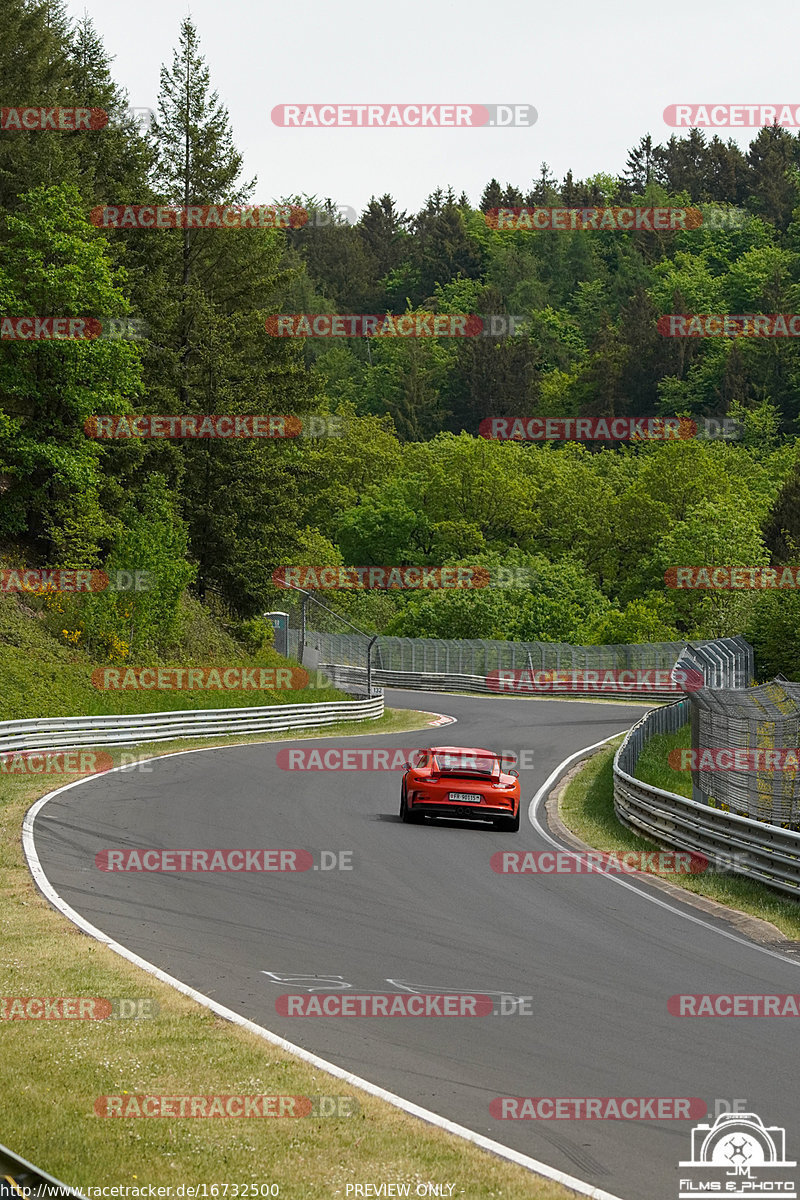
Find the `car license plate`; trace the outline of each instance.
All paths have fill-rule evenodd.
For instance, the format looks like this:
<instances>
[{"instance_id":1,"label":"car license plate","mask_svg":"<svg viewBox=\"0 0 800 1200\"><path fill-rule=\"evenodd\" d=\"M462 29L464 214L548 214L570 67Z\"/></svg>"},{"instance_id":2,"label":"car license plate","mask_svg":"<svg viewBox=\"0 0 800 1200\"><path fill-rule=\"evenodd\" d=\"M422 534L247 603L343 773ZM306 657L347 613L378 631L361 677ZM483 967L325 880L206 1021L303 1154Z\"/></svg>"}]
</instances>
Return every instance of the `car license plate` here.
<instances>
[{"instance_id":1,"label":"car license plate","mask_svg":"<svg viewBox=\"0 0 800 1200\"><path fill-rule=\"evenodd\" d=\"M449 792L449 800L460 803L480 803L483 797L479 794L453 792Z\"/></svg>"}]
</instances>

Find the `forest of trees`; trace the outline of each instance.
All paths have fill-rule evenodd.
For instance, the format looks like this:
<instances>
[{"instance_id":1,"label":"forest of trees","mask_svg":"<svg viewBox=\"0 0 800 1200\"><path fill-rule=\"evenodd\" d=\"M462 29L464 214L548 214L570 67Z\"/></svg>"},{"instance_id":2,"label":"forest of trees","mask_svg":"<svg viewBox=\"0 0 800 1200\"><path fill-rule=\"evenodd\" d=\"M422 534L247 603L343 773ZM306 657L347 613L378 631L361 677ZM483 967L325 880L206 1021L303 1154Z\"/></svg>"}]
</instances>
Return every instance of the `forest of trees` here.
<instances>
[{"instance_id":1,"label":"forest of trees","mask_svg":"<svg viewBox=\"0 0 800 1200\"><path fill-rule=\"evenodd\" d=\"M87 647L110 646L115 622L124 623L126 654L153 653L172 634L184 591L239 623L290 604L271 579L280 564L473 564L529 568L527 586L443 593L338 593L323 599L367 629L415 636L516 638L598 643L702 638L743 632L755 643L764 669L800 678L799 601L791 592L677 592L664 586L664 572L673 564L772 564L800 562L800 360L795 339L663 338L655 326L662 313L800 313L800 138L778 127L759 131L746 151L696 130L659 146L648 134L629 152L624 176L552 179L548 166L521 162L519 186L490 179L476 205L449 186L436 186L418 214L402 213L390 195L373 196L355 224L337 218L335 198L265 195L247 172L190 19L177 26L174 61L164 66L153 128L124 115L128 103L88 17L73 25L55 0L7 0L0 12L0 70L5 96L24 103L102 108L113 118L102 131L0 133L0 313L13 316L137 318L148 333L142 340L3 341L0 350L0 558L2 564L148 569L156 582L150 593L86 603L77 631ZM742 424L742 438L614 446L498 443L478 437L479 421L491 415L732 417ZM341 437L274 440L93 440L83 430L89 416L108 413L341 415ZM403 313L407 311L522 315L525 323L514 338L300 339L268 337L264 321L275 313ZM498 231L484 217L498 205L613 205L719 205L737 220L676 233ZM289 230L100 230L89 219L95 205L156 203L182 205L294 202L323 216Z\"/></svg>"}]
</instances>

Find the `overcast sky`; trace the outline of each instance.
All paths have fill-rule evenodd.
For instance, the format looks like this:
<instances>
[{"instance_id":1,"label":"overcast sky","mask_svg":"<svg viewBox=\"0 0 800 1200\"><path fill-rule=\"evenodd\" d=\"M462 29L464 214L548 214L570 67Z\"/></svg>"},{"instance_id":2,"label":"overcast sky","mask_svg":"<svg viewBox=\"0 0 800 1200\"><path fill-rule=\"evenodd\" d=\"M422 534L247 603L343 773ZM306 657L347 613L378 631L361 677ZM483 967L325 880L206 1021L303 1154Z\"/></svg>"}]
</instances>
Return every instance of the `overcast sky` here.
<instances>
[{"instance_id":1,"label":"overcast sky","mask_svg":"<svg viewBox=\"0 0 800 1200\"><path fill-rule=\"evenodd\" d=\"M182 17L192 15L214 85L229 111L236 145L244 156L247 177L259 176L254 201L265 203L289 194L315 194L361 210L372 194L391 193L402 209L416 210L437 185L465 191L474 204L491 176L527 190L545 160L560 181L569 167L579 179L600 171L622 173L628 151L647 131L659 142L671 136L662 113L672 103L800 105L797 59L800 4L761 9L749 0L597 0L427 0L350 4L329 0L192 0L191 8L182 0L69 0L69 10L78 18L87 10L104 40L116 80L127 89L131 106L155 108L161 63L171 63ZM373 129L363 128L280 128L270 118L275 104L365 103L532 104L539 120L530 128ZM738 128L717 131L746 147L754 131Z\"/></svg>"}]
</instances>

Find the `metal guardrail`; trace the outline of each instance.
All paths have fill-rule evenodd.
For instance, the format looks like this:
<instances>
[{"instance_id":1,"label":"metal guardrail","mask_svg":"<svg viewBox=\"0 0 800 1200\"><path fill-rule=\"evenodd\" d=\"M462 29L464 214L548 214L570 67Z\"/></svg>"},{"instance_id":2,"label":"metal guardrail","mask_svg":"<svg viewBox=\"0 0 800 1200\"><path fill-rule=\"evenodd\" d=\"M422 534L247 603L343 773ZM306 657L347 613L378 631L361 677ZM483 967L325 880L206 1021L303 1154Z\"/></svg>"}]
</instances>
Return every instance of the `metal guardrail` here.
<instances>
[{"instance_id":1,"label":"metal guardrail","mask_svg":"<svg viewBox=\"0 0 800 1200\"><path fill-rule=\"evenodd\" d=\"M376 686L414 690L453 691L522 697L534 695L540 698L571 696L576 698L587 697L636 701L662 700L669 701L676 699L675 691L664 692L650 691L644 692L607 691L602 693L595 689L583 691L507 691L489 687L485 676L465 674L453 674L409 672L372 668L372 681ZM362 667L328 663L320 665L320 670L329 677L333 685L341 688L364 685L366 678L366 669Z\"/></svg>"},{"instance_id":2,"label":"metal guardrail","mask_svg":"<svg viewBox=\"0 0 800 1200\"><path fill-rule=\"evenodd\" d=\"M381 635L376 637L372 659L375 670L417 674L484 676L497 669L576 671L611 669L670 669L686 655L703 669L707 687L746 687L753 675L753 649L740 636L693 643L679 642L581 646L559 643L502 641L482 639L446 639L397 637ZM321 662L357 667L366 667L366 650L369 637L305 630L305 644L318 655ZM299 654L299 631L290 630L290 653Z\"/></svg>"},{"instance_id":3,"label":"metal guardrail","mask_svg":"<svg viewBox=\"0 0 800 1200\"><path fill-rule=\"evenodd\" d=\"M778 678L744 691L703 689L694 694L692 706L692 747L701 755L706 750L720 747L746 751L784 750L800 746L800 683ZM726 810L753 819L796 828L800 820L800 772L787 763L780 771L775 769L714 771L696 769L692 771L693 797L697 802Z\"/></svg>"},{"instance_id":4,"label":"metal guardrail","mask_svg":"<svg viewBox=\"0 0 800 1200\"><path fill-rule=\"evenodd\" d=\"M0 1194L16 1198L23 1196L35 1200L41 1197L51 1197L62 1196L67 1200L74 1198L78 1200L85 1200L82 1193L64 1184L0 1144Z\"/></svg>"},{"instance_id":5,"label":"metal guardrail","mask_svg":"<svg viewBox=\"0 0 800 1200\"><path fill-rule=\"evenodd\" d=\"M0 722L0 752L40 749L72 748L89 745L129 745L187 737L208 737L318 727L340 722L379 718L384 713L384 698L381 692L369 698L334 702L204 710L182 710L160 713L53 718Z\"/></svg>"},{"instance_id":6,"label":"metal guardrail","mask_svg":"<svg viewBox=\"0 0 800 1200\"><path fill-rule=\"evenodd\" d=\"M800 895L800 833L720 810L642 782L634 777L633 772L644 745L655 735L676 731L689 721L690 702L682 699L679 703L649 712L629 732L613 758L614 806L618 819L630 829L666 846L695 852L712 859L727 861L732 872L743 875L795 896Z\"/></svg>"},{"instance_id":7,"label":"metal guardrail","mask_svg":"<svg viewBox=\"0 0 800 1200\"><path fill-rule=\"evenodd\" d=\"M488 673L503 669L576 671L614 669L670 670L677 666L701 671L707 688L743 688L751 681L754 669L752 648L741 636L704 642L582 647L541 643L501 643L480 641L445 642L432 639L378 638L371 681L380 686L423 690L476 692L486 694L591 697L616 698L629 701L675 701L677 691L610 690L587 689L563 691L507 691L488 686ZM314 651L323 661L318 666L337 687L363 686L367 676L364 661L365 640L343 635L310 633ZM436 669L445 659L463 664L469 659L473 669L456 671ZM411 669L402 669L394 652L394 643L401 643L402 656L417 664ZM477 675L476 666L485 672ZM394 665L386 666L387 657Z\"/></svg>"}]
</instances>

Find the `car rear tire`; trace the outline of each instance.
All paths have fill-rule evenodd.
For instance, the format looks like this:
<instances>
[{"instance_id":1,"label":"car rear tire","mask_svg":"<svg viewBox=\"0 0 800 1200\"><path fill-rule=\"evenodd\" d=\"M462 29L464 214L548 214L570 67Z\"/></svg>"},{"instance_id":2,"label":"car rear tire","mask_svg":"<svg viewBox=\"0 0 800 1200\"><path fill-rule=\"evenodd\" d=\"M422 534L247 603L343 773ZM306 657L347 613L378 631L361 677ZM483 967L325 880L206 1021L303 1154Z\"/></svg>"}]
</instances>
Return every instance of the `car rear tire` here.
<instances>
[{"instance_id":1,"label":"car rear tire","mask_svg":"<svg viewBox=\"0 0 800 1200\"><path fill-rule=\"evenodd\" d=\"M507 832L518 832L520 827L520 815L518 810L517 816L507 818L503 817L496 820L495 825L497 829Z\"/></svg>"},{"instance_id":2,"label":"car rear tire","mask_svg":"<svg viewBox=\"0 0 800 1200\"><path fill-rule=\"evenodd\" d=\"M423 814L417 813L410 809L408 805L405 784L401 791L400 817L403 823L418 824L423 823L424 818Z\"/></svg>"}]
</instances>

